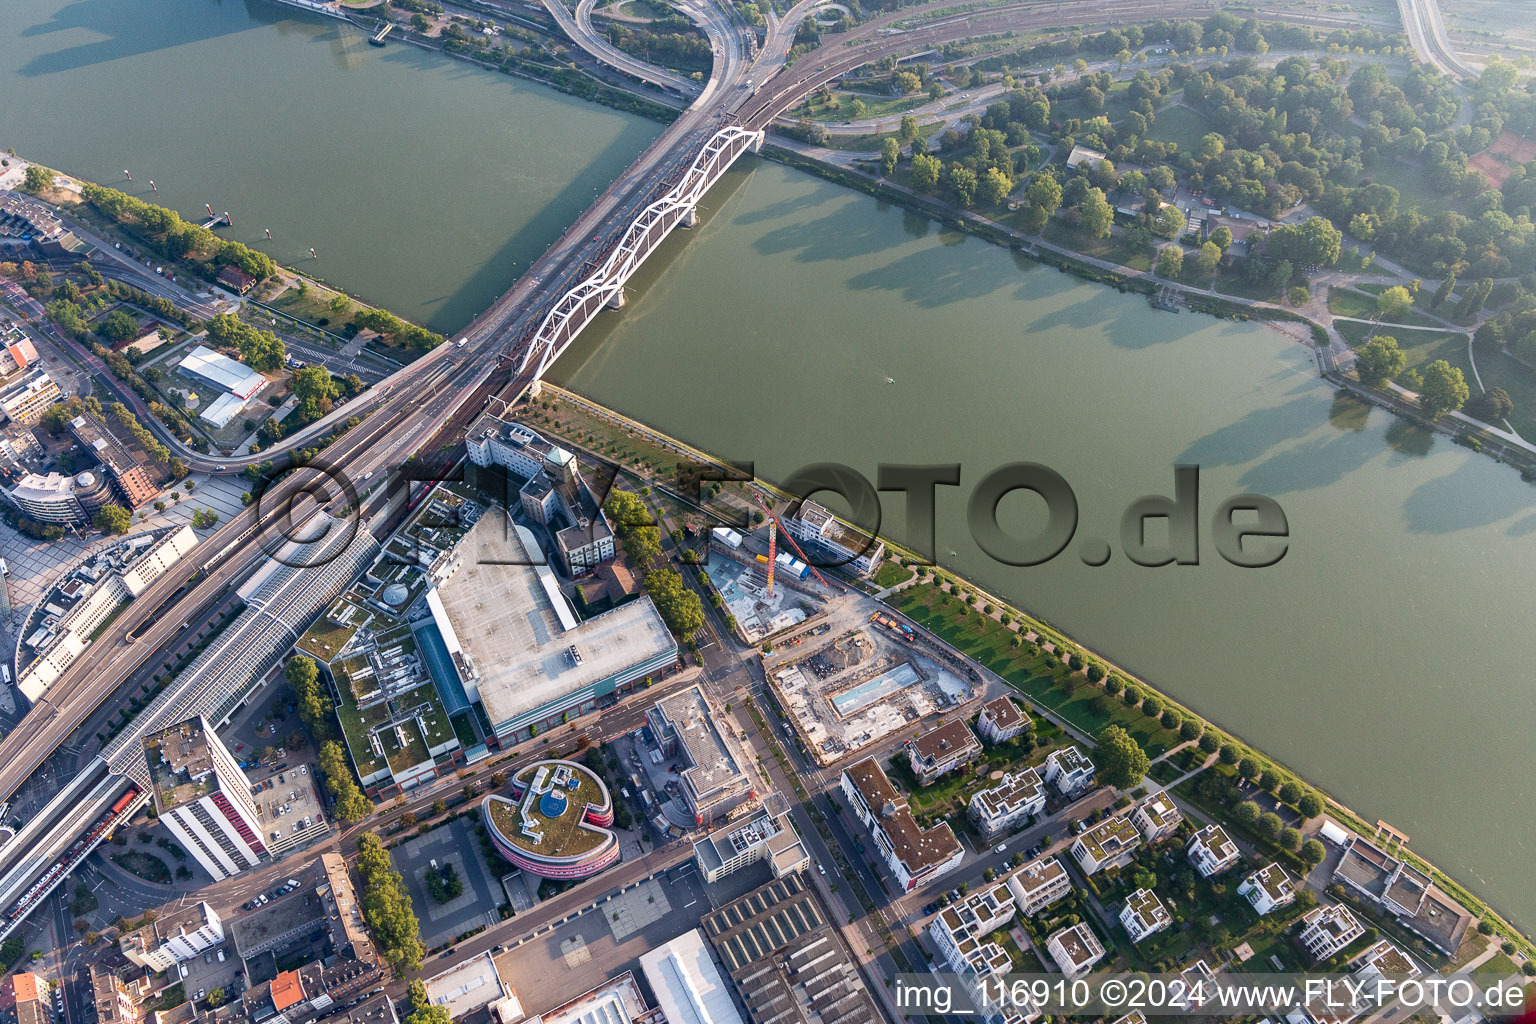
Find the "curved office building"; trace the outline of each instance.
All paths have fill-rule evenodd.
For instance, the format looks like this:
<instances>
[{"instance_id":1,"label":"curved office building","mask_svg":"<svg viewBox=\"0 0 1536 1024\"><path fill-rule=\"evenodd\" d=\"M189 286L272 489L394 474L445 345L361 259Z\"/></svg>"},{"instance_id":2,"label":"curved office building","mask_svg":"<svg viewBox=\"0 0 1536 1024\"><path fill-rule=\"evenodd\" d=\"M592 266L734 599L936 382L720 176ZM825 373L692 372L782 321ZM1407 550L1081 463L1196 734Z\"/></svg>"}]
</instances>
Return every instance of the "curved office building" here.
<instances>
[{"instance_id":1,"label":"curved office building","mask_svg":"<svg viewBox=\"0 0 1536 1024\"><path fill-rule=\"evenodd\" d=\"M609 827L613 821L612 799L601 779L589 769L573 761L553 759L534 763L519 771L512 781L510 797L494 794L487 796L482 805L483 820L493 844L502 857L519 868L539 877L564 880L586 878L607 868L619 859L619 841Z\"/></svg>"}]
</instances>

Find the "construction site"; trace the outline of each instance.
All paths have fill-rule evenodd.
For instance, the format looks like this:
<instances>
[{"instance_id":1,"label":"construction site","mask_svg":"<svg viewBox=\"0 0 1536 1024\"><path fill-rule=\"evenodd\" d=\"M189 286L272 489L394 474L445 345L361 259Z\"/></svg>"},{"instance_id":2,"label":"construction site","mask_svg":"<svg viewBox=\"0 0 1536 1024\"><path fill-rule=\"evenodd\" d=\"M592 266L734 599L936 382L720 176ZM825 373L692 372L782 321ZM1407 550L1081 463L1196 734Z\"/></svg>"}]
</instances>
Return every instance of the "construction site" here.
<instances>
[{"instance_id":1,"label":"construction site","mask_svg":"<svg viewBox=\"0 0 1536 1024\"><path fill-rule=\"evenodd\" d=\"M819 764L827 765L843 759L929 715L964 704L977 694L962 664L950 662L908 625L882 609L873 600L851 592L833 599L824 622L784 643L778 651L764 658L765 671L781 705Z\"/></svg>"}]
</instances>

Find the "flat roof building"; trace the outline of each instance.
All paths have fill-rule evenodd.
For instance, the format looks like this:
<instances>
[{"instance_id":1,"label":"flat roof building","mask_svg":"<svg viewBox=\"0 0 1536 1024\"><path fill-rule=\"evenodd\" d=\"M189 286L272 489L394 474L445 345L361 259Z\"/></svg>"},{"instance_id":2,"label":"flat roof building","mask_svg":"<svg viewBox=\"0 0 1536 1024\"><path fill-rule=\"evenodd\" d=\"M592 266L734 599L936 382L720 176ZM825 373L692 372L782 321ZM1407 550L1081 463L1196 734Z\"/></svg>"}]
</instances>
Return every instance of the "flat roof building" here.
<instances>
[{"instance_id":1,"label":"flat roof building","mask_svg":"<svg viewBox=\"0 0 1536 1024\"><path fill-rule=\"evenodd\" d=\"M261 835L262 825L251 793L251 785L232 755L201 715L145 736L142 742L159 819L214 880L220 880L256 865L270 855Z\"/></svg>"},{"instance_id":2,"label":"flat roof building","mask_svg":"<svg viewBox=\"0 0 1536 1024\"><path fill-rule=\"evenodd\" d=\"M1046 797L1043 781L1033 768L1027 768L1020 772L1003 774L1003 778L993 786L979 791L972 795L967 807L968 818L988 841L1022 824L1045 809Z\"/></svg>"},{"instance_id":3,"label":"flat roof building","mask_svg":"<svg viewBox=\"0 0 1536 1024\"><path fill-rule=\"evenodd\" d=\"M1089 788L1094 782L1095 766L1089 757L1077 746L1066 746L1050 753L1045 759L1043 775L1044 781L1053 785L1062 796L1071 797Z\"/></svg>"},{"instance_id":4,"label":"flat roof building","mask_svg":"<svg viewBox=\"0 0 1536 1024\"><path fill-rule=\"evenodd\" d=\"M450 668L457 679L438 680L440 686L462 686L467 698L479 702L498 739L515 743L563 719L595 710L599 700L632 690L635 682L664 675L677 665L677 645L648 595L579 623L530 530L512 524L503 508L490 508L476 522L447 559L433 570L439 582L426 593L427 603L446 648L448 667L434 667L434 673Z\"/></svg>"},{"instance_id":5,"label":"flat roof building","mask_svg":"<svg viewBox=\"0 0 1536 1024\"><path fill-rule=\"evenodd\" d=\"M1127 863L1135 850L1141 844L1141 837L1130 820L1122 816L1115 816L1106 819L1081 834L1071 845L1070 851L1086 874L1093 874L1102 869Z\"/></svg>"},{"instance_id":6,"label":"flat roof building","mask_svg":"<svg viewBox=\"0 0 1536 1024\"><path fill-rule=\"evenodd\" d=\"M225 932L221 918L207 902L199 902L181 908L122 936L119 942L120 951L132 962L155 973L168 970L180 962L192 959L222 944L225 940Z\"/></svg>"},{"instance_id":7,"label":"flat roof building","mask_svg":"<svg viewBox=\"0 0 1536 1024\"><path fill-rule=\"evenodd\" d=\"M1131 821L1140 831L1145 841L1151 843L1176 831L1183 819L1182 815L1170 796L1163 790L1145 799L1130 812Z\"/></svg>"},{"instance_id":8,"label":"flat roof building","mask_svg":"<svg viewBox=\"0 0 1536 1024\"><path fill-rule=\"evenodd\" d=\"M995 744L1006 742L1015 738L1027 730L1030 724L1030 717L1009 697L1005 695L985 703L978 715L976 733L985 742Z\"/></svg>"},{"instance_id":9,"label":"flat roof building","mask_svg":"<svg viewBox=\"0 0 1536 1024\"><path fill-rule=\"evenodd\" d=\"M117 495L129 510L137 509L153 500L158 493L158 489L142 465L136 460L128 447L92 415L82 414L69 422L70 433L81 446L89 450L103 468Z\"/></svg>"},{"instance_id":10,"label":"flat roof building","mask_svg":"<svg viewBox=\"0 0 1536 1024\"><path fill-rule=\"evenodd\" d=\"M1205 878L1209 878L1221 873L1237 863L1241 856L1238 848L1220 825L1209 825L1193 834L1185 850L1189 860Z\"/></svg>"},{"instance_id":11,"label":"flat roof building","mask_svg":"<svg viewBox=\"0 0 1536 1024\"><path fill-rule=\"evenodd\" d=\"M1074 978L1086 973L1104 957L1105 950L1095 934L1086 922L1080 922L1071 926L1060 929L1047 938L1047 950L1063 973L1069 978Z\"/></svg>"},{"instance_id":12,"label":"flat roof building","mask_svg":"<svg viewBox=\"0 0 1536 1024\"><path fill-rule=\"evenodd\" d=\"M1072 891L1071 880L1065 868L1055 856L1047 856L1024 865L1008 876L1007 884L1021 913L1027 916L1033 916L1065 897Z\"/></svg>"},{"instance_id":13,"label":"flat roof building","mask_svg":"<svg viewBox=\"0 0 1536 1024\"><path fill-rule=\"evenodd\" d=\"M959 718L937 728L922 733L907 741L906 748L909 764L921 784L928 785L945 775L967 765L981 753L981 746L965 721Z\"/></svg>"},{"instance_id":14,"label":"flat roof building","mask_svg":"<svg viewBox=\"0 0 1536 1024\"><path fill-rule=\"evenodd\" d=\"M669 1024L744 1024L725 981L711 956L700 929L695 928L640 956L641 969Z\"/></svg>"},{"instance_id":15,"label":"flat roof building","mask_svg":"<svg viewBox=\"0 0 1536 1024\"><path fill-rule=\"evenodd\" d=\"M881 1017L838 930L804 874L795 871L704 916L702 927L755 1024L877 1024Z\"/></svg>"},{"instance_id":16,"label":"flat roof building","mask_svg":"<svg viewBox=\"0 0 1536 1024\"><path fill-rule=\"evenodd\" d=\"M686 765L679 773L682 798L698 826L723 818L726 813L743 802L756 799L758 780L750 763L740 752L733 737L720 725L720 715L710 704L701 685L695 685L661 700L647 712L647 720L659 744L671 755L680 756Z\"/></svg>"},{"instance_id":17,"label":"flat roof building","mask_svg":"<svg viewBox=\"0 0 1536 1024\"><path fill-rule=\"evenodd\" d=\"M423 981L431 1004L446 1007L451 1018L456 1019L491 1005L506 997L510 992L502 980L491 952L487 952L460 962Z\"/></svg>"},{"instance_id":18,"label":"flat roof building","mask_svg":"<svg viewBox=\"0 0 1536 1024\"><path fill-rule=\"evenodd\" d=\"M781 526L801 545L809 545L828 558L828 565L844 566L861 575L868 575L874 572L883 558L885 549L882 541L843 523L822 506L810 501L803 501L798 512L779 521Z\"/></svg>"},{"instance_id":19,"label":"flat roof building","mask_svg":"<svg viewBox=\"0 0 1536 1024\"><path fill-rule=\"evenodd\" d=\"M809 850L799 836L787 811L788 803L781 794L768 794L761 806L745 817L731 822L694 845L694 859L706 881L712 883L729 874L756 863L767 861L775 879L810 867Z\"/></svg>"}]
</instances>

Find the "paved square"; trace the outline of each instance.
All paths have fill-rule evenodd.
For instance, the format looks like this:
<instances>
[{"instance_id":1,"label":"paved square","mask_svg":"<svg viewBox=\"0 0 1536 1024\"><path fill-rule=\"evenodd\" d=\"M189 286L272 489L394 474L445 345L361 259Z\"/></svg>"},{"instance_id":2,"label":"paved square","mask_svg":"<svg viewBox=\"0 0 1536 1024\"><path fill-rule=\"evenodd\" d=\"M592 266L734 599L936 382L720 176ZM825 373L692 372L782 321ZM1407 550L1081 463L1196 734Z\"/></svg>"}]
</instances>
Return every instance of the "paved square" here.
<instances>
[{"instance_id":1,"label":"paved square","mask_svg":"<svg viewBox=\"0 0 1536 1024\"><path fill-rule=\"evenodd\" d=\"M586 964L591 961L592 955L583 936L576 935L560 942L560 948L562 956L567 967L571 969L575 969Z\"/></svg>"},{"instance_id":2,"label":"paved square","mask_svg":"<svg viewBox=\"0 0 1536 1024\"><path fill-rule=\"evenodd\" d=\"M604 906L604 912L615 940L619 942L666 916L672 909L661 884L654 878L618 896Z\"/></svg>"},{"instance_id":3,"label":"paved square","mask_svg":"<svg viewBox=\"0 0 1536 1024\"><path fill-rule=\"evenodd\" d=\"M392 861L404 877L421 926L421 938L426 948L432 948L480 925L494 924L500 919L496 909L502 901L482 858L472 824L456 818L449 824L403 843L390 851ZM427 892L423 879L434 858L440 866L446 862L454 863L465 885L461 895L445 904L438 904Z\"/></svg>"}]
</instances>

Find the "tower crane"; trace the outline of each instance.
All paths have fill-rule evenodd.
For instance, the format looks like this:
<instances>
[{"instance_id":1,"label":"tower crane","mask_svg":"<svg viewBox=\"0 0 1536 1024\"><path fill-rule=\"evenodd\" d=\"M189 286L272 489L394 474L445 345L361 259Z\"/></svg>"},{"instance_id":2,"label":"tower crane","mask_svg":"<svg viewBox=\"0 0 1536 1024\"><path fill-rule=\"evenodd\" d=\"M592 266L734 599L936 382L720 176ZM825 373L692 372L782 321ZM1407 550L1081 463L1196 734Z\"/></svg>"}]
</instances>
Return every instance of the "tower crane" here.
<instances>
[{"instance_id":1,"label":"tower crane","mask_svg":"<svg viewBox=\"0 0 1536 1024\"><path fill-rule=\"evenodd\" d=\"M759 493L753 492L765 510L769 526L769 549L766 593L769 597L773 596L777 551L776 540L779 529L779 523L771 505ZM785 530L785 539L800 559L823 585L834 591L841 591L845 588L831 583L814 567L791 535Z\"/></svg>"}]
</instances>

